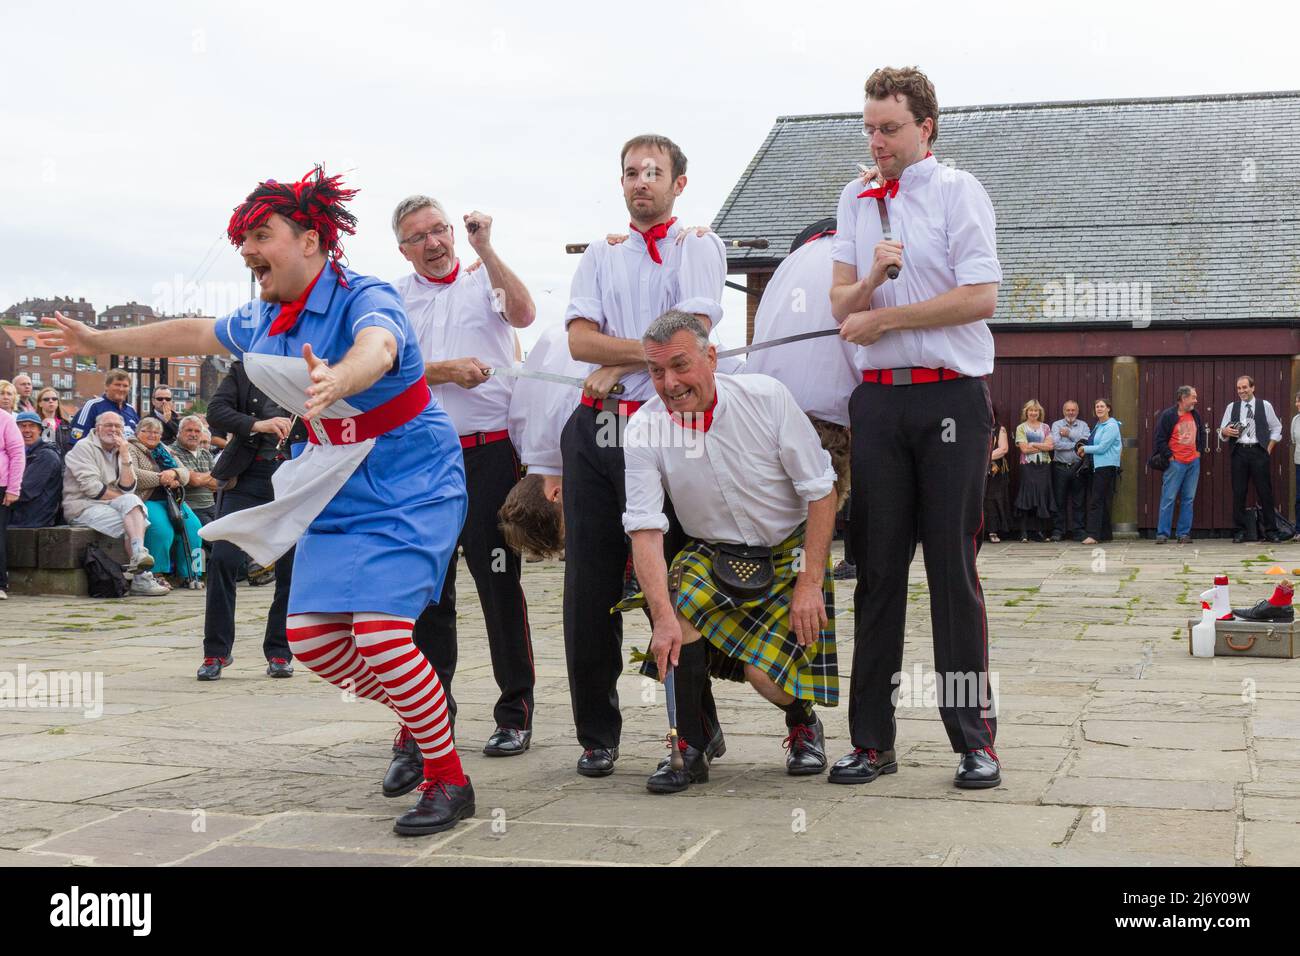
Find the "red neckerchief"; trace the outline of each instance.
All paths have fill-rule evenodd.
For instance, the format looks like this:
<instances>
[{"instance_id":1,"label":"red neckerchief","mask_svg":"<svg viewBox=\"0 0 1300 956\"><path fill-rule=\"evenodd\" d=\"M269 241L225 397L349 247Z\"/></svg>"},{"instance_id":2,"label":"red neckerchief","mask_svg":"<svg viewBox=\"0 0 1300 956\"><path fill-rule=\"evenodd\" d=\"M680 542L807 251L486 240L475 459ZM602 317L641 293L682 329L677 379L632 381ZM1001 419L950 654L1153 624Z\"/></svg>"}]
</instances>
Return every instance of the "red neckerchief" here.
<instances>
[{"instance_id":1,"label":"red neckerchief","mask_svg":"<svg viewBox=\"0 0 1300 956\"><path fill-rule=\"evenodd\" d=\"M629 228L634 232L642 236L651 259L657 264L662 264L662 259L657 246L657 241L666 238L669 229L677 220L675 216L666 222L658 224L645 231L640 230L633 224L629 222Z\"/></svg>"},{"instance_id":2,"label":"red neckerchief","mask_svg":"<svg viewBox=\"0 0 1300 956\"><path fill-rule=\"evenodd\" d=\"M456 280L459 270L459 260L457 260L452 270L442 278L425 276L421 274L420 277L428 282L439 284L451 284Z\"/></svg>"},{"instance_id":3,"label":"red neckerchief","mask_svg":"<svg viewBox=\"0 0 1300 956\"><path fill-rule=\"evenodd\" d=\"M886 180L882 186L870 188L859 194L857 198L875 198L879 199L896 197L900 184L900 179L894 179L892 180ZM925 158L930 158L933 154L928 151Z\"/></svg>"},{"instance_id":4,"label":"red neckerchief","mask_svg":"<svg viewBox=\"0 0 1300 956\"><path fill-rule=\"evenodd\" d=\"M309 296L326 267L325 266L309 284L300 296L292 302L281 302L281 309L271 326L268 334L272 336L290 331L295 325L299 315L305 306Z\"/></svg>"},{"instance_id":5,"label":"red neckerchief","mask_svg":"<svg viewBox=\"0 0 1300 956\"><path fill-rule=\"evenodd\" d=\"M682 414L674 412L668 412L671 419L679 425L704 432L708 431L711 426L718 399L717 393L715 389L715 396L712 404L703 414L697 413L686 413L690 418L685 420Z\"/></svg>"}]
</instances>

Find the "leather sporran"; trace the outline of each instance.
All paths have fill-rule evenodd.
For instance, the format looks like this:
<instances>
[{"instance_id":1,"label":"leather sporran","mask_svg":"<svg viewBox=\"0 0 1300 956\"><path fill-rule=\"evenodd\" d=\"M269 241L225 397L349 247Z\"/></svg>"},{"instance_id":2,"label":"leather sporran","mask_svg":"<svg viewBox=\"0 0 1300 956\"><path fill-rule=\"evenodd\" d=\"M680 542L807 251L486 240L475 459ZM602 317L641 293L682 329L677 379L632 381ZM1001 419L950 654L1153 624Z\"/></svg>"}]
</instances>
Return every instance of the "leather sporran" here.
<instances>
[{"instance_id":1,"label":"leather sporran","mask_svg":"<svg viewBox=\"0 0 1300 956\"><path fill-rule=\"evenodd\" d=\"M721 591L737 601L744 602L763 597L770 591L775 579L772 551L770 547L740 545L716 542L713 546L713 581Z\"/></svg>"}]
</instances>

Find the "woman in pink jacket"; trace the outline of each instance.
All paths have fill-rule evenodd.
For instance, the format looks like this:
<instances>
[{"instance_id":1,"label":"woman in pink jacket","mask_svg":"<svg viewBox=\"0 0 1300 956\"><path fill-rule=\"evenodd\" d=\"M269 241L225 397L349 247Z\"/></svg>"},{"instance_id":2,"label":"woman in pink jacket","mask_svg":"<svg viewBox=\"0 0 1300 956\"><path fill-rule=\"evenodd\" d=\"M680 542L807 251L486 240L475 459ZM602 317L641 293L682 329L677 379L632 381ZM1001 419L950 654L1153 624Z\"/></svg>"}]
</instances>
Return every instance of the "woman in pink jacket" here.
<instances>
[{"instance_id":1,"label":"woman in pink jacket","mask_svg":"<svg viewBox=\"0 0 1300 956\"><path fill-rule=\"evenodd\" d=\"M8 582L6 540L12 505L20 496L23 476L26 463L24 443L13 414L0 414L0 488L4 489L3 504L0 504L0 600L7 599Z\"/></svg>"}]
</instances>

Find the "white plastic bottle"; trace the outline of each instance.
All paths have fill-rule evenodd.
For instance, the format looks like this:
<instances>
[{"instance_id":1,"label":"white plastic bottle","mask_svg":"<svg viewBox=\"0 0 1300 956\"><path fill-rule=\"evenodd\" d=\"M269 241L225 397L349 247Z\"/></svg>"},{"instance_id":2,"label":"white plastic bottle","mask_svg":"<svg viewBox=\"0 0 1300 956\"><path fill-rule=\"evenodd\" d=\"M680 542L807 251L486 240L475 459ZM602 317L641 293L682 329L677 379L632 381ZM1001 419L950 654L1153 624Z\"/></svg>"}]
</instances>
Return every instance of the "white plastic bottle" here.
<instances>
[{"instance_id":1,"label":"white plastic bottle","mask_svg":"<svg viewBox=\"0 0 1300 956\"><path fill-rule=\"evenodd\" d=\"M1191 638L1191 653L1197 657L1213 657L1215 649L1215 618L1212 605L1203 599L1201 603L1202 613L1202 620L1192 627Z\"/></svg>"},{"instance_id":2,"label":"white plastic bottle","mask_svg":"<svg viewBox=\"0 0 1300 956\"><path fill-rule=\"evenodd\" d=\"M1213 587L1200 595L1200 601L1210 603L1213 616L1215 620L1232 620L1232 610L1229 597L1228 576L1224 574L1218 574L1215 578Z\"/></svg>"}]
</instances>

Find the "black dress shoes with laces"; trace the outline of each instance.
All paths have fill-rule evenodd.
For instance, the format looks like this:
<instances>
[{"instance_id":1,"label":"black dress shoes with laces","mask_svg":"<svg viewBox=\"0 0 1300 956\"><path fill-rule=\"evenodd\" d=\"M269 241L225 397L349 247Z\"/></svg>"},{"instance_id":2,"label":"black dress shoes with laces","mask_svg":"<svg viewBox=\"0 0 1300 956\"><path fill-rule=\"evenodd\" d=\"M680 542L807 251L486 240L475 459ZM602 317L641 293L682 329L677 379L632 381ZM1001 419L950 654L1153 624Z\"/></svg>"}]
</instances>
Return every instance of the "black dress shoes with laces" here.
<instances>
[{"instance_id":1,"label":"black dress shoes with laces","mask_svg":"<svg viewBox=\"0 0 1300 956\"><path fill-rule=\"evenodd\" d=\"M869 783L882 774L891 774L897 772L898 767L894 750L880 751L871 748L865 749L855 747L854 751L837 761L830 770L829 781L833 783L846 784L856 784Z\"/></svg>"},{"instance_id":2,"label":"black dress shoes with laces","mask_svg":"<svg viewBox=\"0 0 1300 956\"><path fill-rule=\"evenodd\" d=\"M686 790L691 783L702 783L708 781L709 764L708 759L704 752L690 746L682 739L680 745L684 765L683 770L673 770L669 761L663 764L647 779L646 786L649 791L655 793L676 793Z\"/></svg>"},{"instance_id":3,"label":"black dress shoes with laces","mask_svg":"<svg viewBox=\"0 0 1300 956\"><path fill-rule=\"evenodd\" d=\"M995 787L1001 784L1000 763L993 753L983 750L971 750L963 755L954 778L954 786L965 789L981 789Z\"/></svg>"},{"instance_id":4,"label":"black dress shoes with laces","mask_svg":"<svg viewBox=\"0 0 1300 956\"><path fill-rule=\"evenodd\" d=\"M1292 622L1295 618L1294 607L1290 605L1280 606L1272 604L1265 598L1249 609L1232 609L1233 617L1238 620L1262 622Z\"/></svg>"},{"instance_id":5,"label":"black dress shoes with laces","mask_svg":"<svg viewBox=\"0 0 1300 956\"><path fill-rule=\"evenodd\" d=\"M618 757L618 747L612 748L598 748L584 751L577 763L577 772L581 775L589 777L604 777L612 774L614 770L614 764Z\"/></svg>"},{"instance_id":6,"label":"black dress shoes with laces","mask_svg":"<svg viewBox=\"0 0 1300 956\"><path fill-rule=\"evenodd\" d=\"M532 731L498 727L483 748L483 753L488 756L501 757L518 755L523 753L529 749L531 741Z\"/></svg>"},{"instance_id":7,"label":"black dress shoes with laces","mask_svg":"<svg viewBox=\"0 0 1300 956\"><path fill-rule=\"evenodd\" d=\"M393 744L393 758L383 780L382 789L383 795L390 798L402 796L414 790L424 780L423 765L423 757L418 744L408 730L404 726L399 729Z\"/></svg>"},{"instance_id":8,"label":"black dress shoes with laces","mask_svg":"<svg viewBox=\"0 0 1300 956\"><path fill-rule=\"evenodd\" d=\"M813 725L796 725L782 743L789 752L786 759L787 774L797 776L820 774L826 769L827 761L825 750L824 728L818 716Z\"/></svg>"},{"instance_id":9,"label":"black dress shoes with laces","mask_svg":"<svg viewBox=\"0 0 1300 956\"><path fill-rule=\"evenodd\" d=\"M426 781L419 786L421 796L415 807L398 817L394 825L394 833L413 836L432 834L450 829L460 820L473 817L475 813L475 797L471 782L467 777L464 786L457 786L438 781Z\"/></svg>"}]
</instances>

